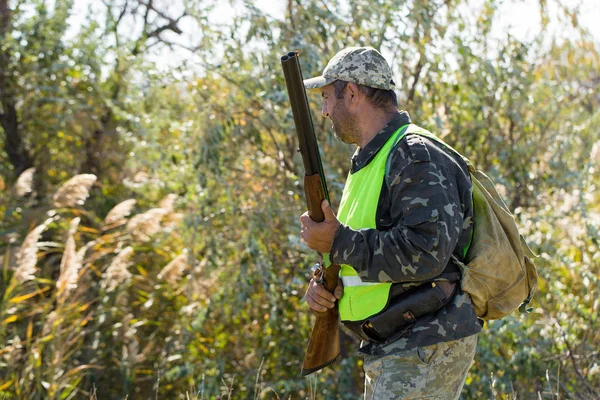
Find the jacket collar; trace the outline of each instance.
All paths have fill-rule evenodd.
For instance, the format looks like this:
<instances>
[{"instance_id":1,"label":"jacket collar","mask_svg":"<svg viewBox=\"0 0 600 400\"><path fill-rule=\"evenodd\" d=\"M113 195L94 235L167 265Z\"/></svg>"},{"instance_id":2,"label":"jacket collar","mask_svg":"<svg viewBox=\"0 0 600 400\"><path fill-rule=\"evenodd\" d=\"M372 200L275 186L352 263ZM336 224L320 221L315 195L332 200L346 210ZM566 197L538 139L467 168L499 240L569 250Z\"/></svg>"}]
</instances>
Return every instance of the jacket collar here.
<instances>
[{"instance_id":1,"label":"jacket collar","mask_svg":"<svg viewBox=\"0 0 600 400\"><path fill-rule=\"evenodd\" d=\"M405 111L399 111L367 144L364 148L356 150L351 160L351 173L355 173L370 163L370 162L378 153L380 149L384 146L387 141L398 129L404 125L411 123L410 115Z\"/></svg>"}]
</instances>

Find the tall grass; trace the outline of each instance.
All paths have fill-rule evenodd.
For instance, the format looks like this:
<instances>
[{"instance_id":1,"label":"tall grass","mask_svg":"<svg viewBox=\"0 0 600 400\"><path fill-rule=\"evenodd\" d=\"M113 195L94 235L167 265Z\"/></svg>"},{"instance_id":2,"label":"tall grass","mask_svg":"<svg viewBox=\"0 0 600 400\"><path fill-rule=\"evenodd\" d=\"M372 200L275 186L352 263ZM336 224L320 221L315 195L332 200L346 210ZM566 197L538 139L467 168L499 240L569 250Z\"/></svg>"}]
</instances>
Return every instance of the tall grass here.
<instances>
[{"instance_id":1,"label":"tall grass","mask_svg":"<svg viewBox=\"0 0 600 400\"><path fill-rule=\"evenodd\" d=\"M15 235L2 246L3 279L0 306L0 340L4 345L0 352L0 397L31 399L118 398L145 396L158 392L157 374L173 356L169 351L160 351L172 326L159 317L160 297L175 295L190 286L199 287L205 283L200 278L199 271L194 271L194 282L190 282L190 268L200 265L186 249L178 249L179 255L173 256L181 242L174 228L182 220L173 210L177 195L168 195L157 207L135 213L136 199L128 199L117 205L102 218L83 208L96 179L94 175L76 175L63 184L52 197L47 206L38 205L28 221L22 217L14 223L25 237L20 242ZM17 182L16 197L31 194L30 171L26 171ZM177 310L183 306L176 297L172 305ZM188 307L200 305L191 303Z\"/></svg>"}]
</instances>

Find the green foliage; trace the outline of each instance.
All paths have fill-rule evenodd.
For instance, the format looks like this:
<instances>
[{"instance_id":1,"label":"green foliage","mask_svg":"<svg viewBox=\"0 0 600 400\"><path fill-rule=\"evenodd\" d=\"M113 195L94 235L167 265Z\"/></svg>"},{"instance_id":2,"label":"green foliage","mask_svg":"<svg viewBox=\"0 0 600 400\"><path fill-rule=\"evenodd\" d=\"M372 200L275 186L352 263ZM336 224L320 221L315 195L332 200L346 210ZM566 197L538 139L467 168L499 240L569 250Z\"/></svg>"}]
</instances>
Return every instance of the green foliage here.
<instances>
[{"instance_id":1,"label":"green foliage","mask_svg":"<svg viewBox=\"0 0 600 400\"><path fill-rule=\"evenodd\" d=\"M537 266L541 277L533 314L491 322L480 336L479 350L464 391L464 398L598 398L600 383L598 312L600 291L600 178L599 43L576 25L577 10L559 8L574 34L571 41L549 35L547 4L542 1L543 31L528 41L491 35L501 2L491 0L470 9L466 1L289 1L281 20L263 12L250 1L232 1L239 13L225 26L209 24L207 14L216 3L202 0L185 1L186 11L181 18L152 3L111 0L89 14L75 38L66 37L72 1L38 2L12 2L9 23L0 29L2 119L12 106L18 116L18 125L1 124L3 143L0 152L0 296L0 396L15 398L183 398L361 398L362 388L361 360L353 355L358 343L343 334L344 363L307 379L298 376L313 319L302 299L314 255L300 240L297 219L305 208L299 156L278 57L289 50L300 49L304 76L318 74L332 54L349 45L370 44L380 47L395 69L401 107L408 110L415 122L439 134L495 179L535 252L543 255ZM320 97L310 97L334 207L338 204L353 149L334 140L328 122L320 116ZM196 27L188 61L165 73L152 60L153 51L175 51L180 19ZM8 137L22 139L21 161L10 157ZM141 32L122 29L129 22L136 22Z\"/></svg>"}]
</instances>

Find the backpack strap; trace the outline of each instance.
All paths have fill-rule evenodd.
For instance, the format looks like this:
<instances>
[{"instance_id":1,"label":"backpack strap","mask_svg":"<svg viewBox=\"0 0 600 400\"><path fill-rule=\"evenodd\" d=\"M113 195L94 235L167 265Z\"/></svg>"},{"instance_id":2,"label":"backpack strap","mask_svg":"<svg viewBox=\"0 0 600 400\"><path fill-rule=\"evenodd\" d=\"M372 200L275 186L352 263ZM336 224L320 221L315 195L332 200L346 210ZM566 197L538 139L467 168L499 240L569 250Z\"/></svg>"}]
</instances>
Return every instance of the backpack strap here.
<instances>
[{"instance_id":1,"label":"backpack strap","mask_svg":"<svg viewBox=\"0 0 600 400\"><path fill-rule=\"evenodd\" d=\"M406 136L411 134L415 134L426 137L440 144L445 148L461 158L467 165L469 172L474 172L475 168L468 158L465 157L460 153L441 139L436 135L416 125L411 123L405 129L403 133L397 136L393 145L388 155L386 163L385 175L386 179L386 183L389 187L388 179L388 174L391 161L391 155L396 148L399 144L400 140Z\"/></svg>"}]
</instances>

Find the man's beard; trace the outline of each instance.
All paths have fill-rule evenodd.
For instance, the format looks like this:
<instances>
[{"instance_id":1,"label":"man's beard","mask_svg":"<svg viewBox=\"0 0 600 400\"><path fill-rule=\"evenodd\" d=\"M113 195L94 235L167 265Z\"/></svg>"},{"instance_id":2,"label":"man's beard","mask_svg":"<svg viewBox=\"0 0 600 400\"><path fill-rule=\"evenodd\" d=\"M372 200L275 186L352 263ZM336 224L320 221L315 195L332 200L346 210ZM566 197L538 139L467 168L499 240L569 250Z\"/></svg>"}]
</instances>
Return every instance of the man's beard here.
<instances>
[{"instance_id":1,"label":"man's beard","mask_svg":"<svg viewBox=\"0 0 600 400\"><path fill-rule=\"evenodd\" d=\"M334 133L335 138L347 144L356 144L360 135L356 121L356 118L353 114L349 113L343 102L338 102L334 107L332 120Z\"/></svg>"}]
</instances>

